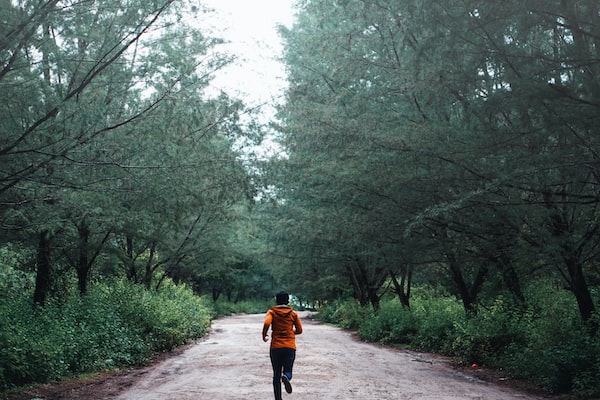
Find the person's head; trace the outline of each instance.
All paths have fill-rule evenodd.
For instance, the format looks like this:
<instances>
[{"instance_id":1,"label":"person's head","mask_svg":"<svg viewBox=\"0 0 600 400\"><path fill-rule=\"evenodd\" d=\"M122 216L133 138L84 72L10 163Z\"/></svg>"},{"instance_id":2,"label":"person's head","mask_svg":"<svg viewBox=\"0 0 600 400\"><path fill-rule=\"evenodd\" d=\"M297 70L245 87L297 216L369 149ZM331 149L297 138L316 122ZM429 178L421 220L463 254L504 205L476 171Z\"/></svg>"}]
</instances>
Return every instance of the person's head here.
<instances>
[{"instance_id":1,"label":"person's head","mask_svg":"<svg viewBox=\"0 0 600 400\"><path fill-rule=\"evenodd\" d=\"M278 293L277 293L275 297L276 299L276 304L279 305L287 305L289 302L289 297L288 293L282 291Z\"/></svg>"}]
</instances>

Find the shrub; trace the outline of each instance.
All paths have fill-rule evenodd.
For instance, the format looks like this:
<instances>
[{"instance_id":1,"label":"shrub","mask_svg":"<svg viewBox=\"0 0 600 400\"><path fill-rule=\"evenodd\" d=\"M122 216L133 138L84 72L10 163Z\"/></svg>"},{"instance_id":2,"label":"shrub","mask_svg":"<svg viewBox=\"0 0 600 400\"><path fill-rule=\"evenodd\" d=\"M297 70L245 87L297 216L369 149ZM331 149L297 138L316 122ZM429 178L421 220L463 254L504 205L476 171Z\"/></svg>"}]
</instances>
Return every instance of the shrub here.
<instances>
[{"instance_id":1,"label":"shrub","mask_svg":"<svg viewBox=\"0 0 600 400\"><path fill-rule=\"evenodd\" d=\"M169 281L158 291L146 291L142 286L119 280L92 284L86 296L71 295L57 303L50 301L43 309L32 305L30 292L23 292L0 305L0 390L31 383L40 383L74 374L144 364L154 351L167 350L205 334L210 326L211 314L201 299L194 295L190 288Z\"/></svg>"},{"instance_id":2,"label":"shrub","mask_svg":"<svg viewBox=\"0 0 600 400\"><path fill-rule=\"evenodd\" d=\"M220 300L211 304L213 311L216 316L223 316L237 314L247 314L266 313L267 310L274 305L272 300L247 300L236 302L232 302Z\"/></svg>"},{"instance_id":3,"label":"shrub","mask_svg":"<svg viewBox=\"0 0 600 400\"><path fill-rule=\"evenodd\" d=\"M487 304L481 304L476 315L467 317L459 300L453 297L428 289L414 290L410 310L404 309L395 298L382 300L380 309L375 313L370 307L361 308L355 301L335 302L319 310L318 318L349 329L358 330L360 337L365 340L394 345L401 344L417 350L438 352L451 356L463 363L475 363L503 370L514 377L525 379L538 384L551 393L571 393L586 398L600 397L600 335L590 335L589 326L582 324L575 301L569 292L557 290L554 285L539 282L527 295L529 306L516 305L502 297L497 297ZM600 327L600 316L594 315L592 323Z\"/></svg>"},{"instance_id":4,"label":"shrub","mask_svg":"<svg viewBox=\"0 0 600 400\"><path fill-rule=\"evenodd\" d=\"M414 314L411 310L403 308L399 301L392 300L383 302L377 313L369 314L359 327L359 336L364 340L386 344L410 344L418 330L418 320L416 320Z\"/></svg>"},{"instance_id":5,"label":"shrub","mask_svg":"<svg viewBox=\"0 0 600 400\"><path fill-rule=\"evenodd\" d=\"M583 398L600 398L600 338L598 334L596 334L587 345L585 364L579 366L578 370L573 379L573 392ZM600 314L595 314L591 323L595 324L595 326L600 326Z\"/></svg>"},{"instance_id":6,"label":"shrub","mask_svg":"<svg viewBox=\"0 0 600 400\"><path fill-rule=\"evenodd\" d=\"M431 297L425 293L414 298L412 308L415 320L419 321L418 330L414 336L412 343L412 347L421 351L438 352L443 354L452 355L451 345L457 334L457 325L465 320L465 314L461 304L456 298L446 295L440 295L440 297Z\"/></svg>"},{"instance_id":7,"label":"shrub","mask_svg":"<svg viewBox=\"0 0 600 400\"><path fill-rule=\"evenodd\" d=\"M450 348L450 353L466 363L484 364L493 367L504 367L502 357L509 349L521 347L526 342L529 323L528 314L514 306L503 298L499 296L491 305L479 307L478 315L455 321L456 334Z\"/></svg>"},{"instance_id":8,"label":"shrub","mask_svg":"<svg viewBox=\"0 0 600 400\"><path fill-rule=\"evenodd\" d=\"M346 329L353 330L358 330L368 315L372 313L372 309L369 307L361 307L357 301L351 299L349 300L340 300L326 305L320 308L317 317L321 321L334 324Z\"/></svg>"},{"instance_id":9,"label":"shrub","mask_svg":"<svg viewBox=\"0 0 600 400\"><path fill-rule=\"evenodd\" d=\"M598 363L598 353L593 350L598 348L598 338L592 338L580 318L575 301L568 292L554 290L547 286L539 285L532 297L531 308L525 313L521 314L521 331L519 336L512 334L513 338L517 338L500 357L502 367L515 376L531 380L539 384L552 393L563 393L582 389L583 384L592 383L589 377L597 367ZM593 385L585 390L594 390ZM596 384L596 393L600 393Z\"/></svg>"}]
</instances>

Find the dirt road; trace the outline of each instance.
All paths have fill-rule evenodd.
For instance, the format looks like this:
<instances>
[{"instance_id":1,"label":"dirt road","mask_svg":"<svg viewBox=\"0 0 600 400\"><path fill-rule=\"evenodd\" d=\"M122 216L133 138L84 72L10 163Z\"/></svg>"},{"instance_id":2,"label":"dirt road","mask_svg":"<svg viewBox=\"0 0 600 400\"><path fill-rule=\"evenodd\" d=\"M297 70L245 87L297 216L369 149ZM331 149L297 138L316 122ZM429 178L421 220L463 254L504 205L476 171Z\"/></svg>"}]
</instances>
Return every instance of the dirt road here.
<instances>
[{"instance_id":1,"label":"dirt road","mask_svg":"<svg viewBox=\"0 0 600 400\"><path fill-rule=\"evenodd\" d=\"M500 400L525 399L531 400L543 398L513 389L506 385L499 385L478 379L469 370L462 372L453 368L441 357L390 349L357 341L347 332L311 321L304 312L303 316L304 334L297 336L298 351L294 370L293 393L283 395L290 400L348 400L425 399L429 400L472 399ZM188 399L227 400L272 400L271 369L268 354L268 345L261 340L262 315L228 317L214 321L211 334L203 341L189 348L177 356L165 360L142 375L139 380L115 398L121 400L183 400Z\"/></svg>"},{"instance_id":2,"label":"dirt road","mask_svg":"<svg viewBox=\"0 0 600 400\"><path fill-rule=\"evenodd\" d=\"M301 313L305 333L297 337L298 352L294 370L293 393L283 397L288 400L392 400L441 400L462 399L511 400L539 400L543 397L512 388L512 382L480 369L457 370L446 359L433 355L391 349L360 342L348 332L311 321L305 313ZM56 400L154 400L269 400L273 399L268 344L261 341L262 315L224 317L213 322L211 333L204 339L166 355L146 368L104 374L86 379L78 379L38 386L5 396L5 400L29 400L33 399Z\"/></svg>"}]
</instances>

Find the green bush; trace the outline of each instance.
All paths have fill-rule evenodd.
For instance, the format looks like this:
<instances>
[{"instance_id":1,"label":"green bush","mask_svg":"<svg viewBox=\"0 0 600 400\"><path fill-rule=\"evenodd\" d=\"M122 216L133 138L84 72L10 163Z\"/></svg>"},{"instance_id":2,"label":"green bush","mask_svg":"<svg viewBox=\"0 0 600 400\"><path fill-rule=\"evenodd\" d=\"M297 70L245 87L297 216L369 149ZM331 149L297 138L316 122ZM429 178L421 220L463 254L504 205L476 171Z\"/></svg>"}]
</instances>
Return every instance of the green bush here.
<instances>
[{"instance_id":1,"label":"green bush","mask_svg":"<svg viewBox=\"0 0 600 400\"><path fill-rule=\"evenodd\" d=\"M464 321L466 317L461 304L456 298L446 295L439 295L439 297L432 297L425 294L414 297L411 308L414 314L414 318L418 323L418 329L413 338L412 347L422 351L437 352L448 355L452 355L452 343L457 334L457 325Z\"/></svg>"},{"instance_id":2,"label":"green bush","mask_svg":"<svg viewBox=\"0 0 600 400\"><path fill-rule=\"evenodd\" d=\"M418 320L416 320L413 312L409 309L403 308L399 301L388 301L382 303L380 310L367 316L358 328L358 332L361 339L384 344L410 344L418 330Z\"/></svg>"},{"instance_id":3,"label":"green bush","mask_svg":"<svg viewBox=\"0 0 600 400\"><path fill-rule=\"evenodd\" d=\"M61 342L55 335L54 309L47 314L33 308L32 304L21 296L3 304L0 308L0 339L2 343L2 356L0 360L0 367L2 374L3 389L11 386L20 385L32 382L45 381L58 378L68 372L68 367L63 359L61 346L55 345Z\"/></svg>"},{"instance_id":4,"label":"green bush","mask_svg":"<svg viewBox=\"0 0 600 400\"><path fill-rule=\"evenodd\" d=\"M536 290L536 295L532 295L532 304L527 312L512 318L520 323L520 335L511 334L512 342L505 352L498 354L499 365L515 376L531 380L539 384L551 393L581 392L590 391L600 396L600 388L596 373L596 379L590 379L598 369L598 338L590 336L588 329L582 322L578 312L576 302L569 293L556 291L541 285Z\"/></svg>"},{"instance_id":5,"label":"green bush","mask_svg":"<svg viewBox=\"0 0 600 400\"><path fill-rule=\"evenodd\" d=\"M337 325L345 329L358 330L368 315L372 314L372 309L369 307L361 307L357 301L353 300L340 300L329 304L328 304L320 308L317 317L321 321Z\"/></svg>"},{"instance_id":6,"label":"green bush","mask_svg":"<svg viewBox=\"0 0 600 400\"><path fill-rule=\"evenodd\" d=\"M434 351L448 354L452 353L452 344L457 331L456 324L460 321L464 321L465 317L459 302L454 298L448 296L437 298L426 296L415 296L412 300L412 304L410 308L403 307L396 298L387 299L381 302L381 308L375 313L356 313L361 315L360 324L358 328L359 336L364 340L382 343L382 344L407 345L412 348L424 351Z\"/></svg>"},{"instance_id":7,"label":"green bush","mask_svg":"<svg viewBox=\"0 0 600 400\"><path fill-rule=\"evenodd\" d=\"M154 351L168 350L205 334L210 326L211 313L200 298L194 295L188 287L167 281L161 290L150 291L141 286L119 280L92 284L85 296L71 295L55 303L51 301L43 308L33 306L30 292L22 291L20 295L0 303L0 390L31 383L45 382L74 374L144 364Z\"/></svg>"},{"instance_id":8,"label":"green bush","mask_svg":"<svg viewBox=\"0 0 600 400\"><path fill-rule=\"evenodd\" d=\"M530 314L521 309L515 307L500 296L490 306L481 306L476 316L465 317L455 322L455 335L448 352L466 363L484 364L491 367L505 367L503 357L506 352L512 349L519 348L526 344L528 332L530 328Z\"/></svg>"},{"instance_id":9,"label":"green bush","mask_svg":"<svg viewBox=\"0 0 600 400\"><path fill-rule=\"evenodd\" d=\"M211 304L213 311L216 316L224 316L236 314L249 314L266 313L267 310L274 305L273 300L247 300L236 302L232 302L220 300Z\"/></svg>"},{"instance_id":10,"label":"green bush","mask_svg":"<svg viewBox=\"0 0 600 400\"><path fill-rule=\"evenodd\" d=\"M586 350L584 364L578 366L577 372L574 377L572 382L573 388L573 392L576 393L583 398L600 398L600 338L598 332L590 341L590 343L586 343ZM595 313L592 323L596 326L600 326L600 315Z\"/></svg>"},{"instance_id":11,"label":"green bush","mask_svg":"<svg viewBox=\"0 0 600 400\"><path fill-rule=\"evenodd\" d=\"M142 325L151 327L150 334L153 339L153 350L164 351L185 343L191 339L203 336L210 326L211 313L202 299L193 294L192 290L185 286L167 282L160 291L154 292L150 300L148 316L151 318Z\"/></svg>"},{"instance_id":12,"label":"green bush","mask_svg":"<svg viewBox=\"0 0 600 400\"><path fill-rule=\"evenodd\" d=\"M320 309L318 319L358 331L361 339L386 344L407 346L415 350L437 352L451 356L463 364L475 363L503 370L514 377L526 379L539 385L550 393L571 393L586 398L600 397L600 335L590 335L589 327L582 324L575 301L569 292L556 290L552 284L544 285L539 283L526 297L530 300L527 307L514 304L501 296L486 304L480 304L477 315L466 316L460 301L453 297L427 289L414 291L410 309L403 308L396 298L383 299L379 310L375 312L369 307L361 308L356 301L334 302ZM600 317L595 315L596 326L600 326Z\"/></svg>"}]
</instances>

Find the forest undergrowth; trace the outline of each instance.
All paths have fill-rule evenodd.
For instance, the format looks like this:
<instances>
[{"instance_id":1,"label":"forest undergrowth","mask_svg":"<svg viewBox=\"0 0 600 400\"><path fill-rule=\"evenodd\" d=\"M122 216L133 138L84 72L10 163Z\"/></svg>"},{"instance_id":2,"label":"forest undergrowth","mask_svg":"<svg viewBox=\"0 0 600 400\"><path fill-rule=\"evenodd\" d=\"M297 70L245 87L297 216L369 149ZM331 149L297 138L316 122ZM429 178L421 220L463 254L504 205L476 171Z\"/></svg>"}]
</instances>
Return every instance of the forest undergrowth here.
<instances>
[{"instance_id":1,"label":"forest undergrowth","mask_svg":"<svg viewBox=\"0 0 600 400\"><path fill-rule=\"evenodd\" d=\"M410 308L403 307L397 299L390 297L383 300L379 310L361 306L354 300L338 301L321 308L317 318L344 328L357 331L362 340L450 356L463 365L478 365L500 370L514 378L526 380L535 384L552 394L570 394L586 399L598 398L600 393L600 340L597 335L591 335L588 328L582 324L569 293L554 292L550 285L541 285L532 290L530 304L517 306L507 298L497 297L493 302L479 307L476 315L466 315L460 301L449 295L441 295L432 289L417 289L412 297Z\"/></svg>"},{"instance_id":2,"label":"forest undergrowth","mask_svg":"<svg viewBox=\"0 0 600 400\"><path fill-rule=\"evenodd\" d=\"M209 328L213 312L208 301L195 295L189 287L175 284L171 281L164 283L160 290L149 290L125 280L113 280L93 283L86 294L81 297L76 291L51 300L43 307L33 305L31 291L17 289L21 285L14 285L16 276L9 277L4 275L0 289L0 393L24 385L54 381L84 373L110 370L142 365L148 362L154 353L167 351L204 335Z\"/></svg>"}]
</instances>

